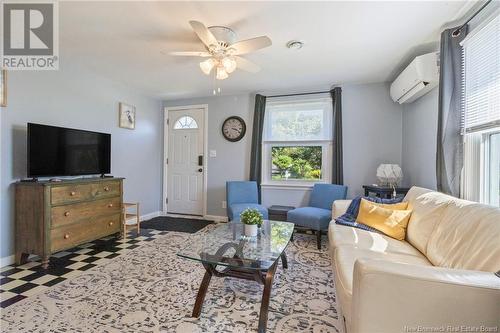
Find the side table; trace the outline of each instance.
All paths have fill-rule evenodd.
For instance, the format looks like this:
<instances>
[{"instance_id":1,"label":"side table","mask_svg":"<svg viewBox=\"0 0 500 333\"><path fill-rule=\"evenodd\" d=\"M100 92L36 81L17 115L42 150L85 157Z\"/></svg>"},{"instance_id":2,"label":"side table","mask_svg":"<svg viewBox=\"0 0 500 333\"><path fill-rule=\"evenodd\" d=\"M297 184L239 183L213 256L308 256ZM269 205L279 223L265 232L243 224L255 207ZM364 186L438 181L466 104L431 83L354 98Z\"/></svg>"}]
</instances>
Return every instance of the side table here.
<instances>
[{"instance_id":1,"label":"side table","mask_svg":"<svg viewBox=\"0 0 500 333\"><path fill-rule=\"evenodd\" d=\"M283 221L287 221L287 215L288 211L295 209L295 207L291 206L274 205L268 208L269 217L269 220Z\"/></svg>"},{"instance_id":2,"label":"side table","mask_svg":"<svg viewBox=\"0 0 500 333\"><path fill-rule=\"evenodd\" d=\"M381 198L388 199L392 198L394 188L390 187L377 186L373 185L363 185L365 196L369 196L371 192L372 193L376 196ZM397 187L395 188L396 194L396 196L405 196L409 190L411 188L405 187Z\"/></svg>"}]
</instances>

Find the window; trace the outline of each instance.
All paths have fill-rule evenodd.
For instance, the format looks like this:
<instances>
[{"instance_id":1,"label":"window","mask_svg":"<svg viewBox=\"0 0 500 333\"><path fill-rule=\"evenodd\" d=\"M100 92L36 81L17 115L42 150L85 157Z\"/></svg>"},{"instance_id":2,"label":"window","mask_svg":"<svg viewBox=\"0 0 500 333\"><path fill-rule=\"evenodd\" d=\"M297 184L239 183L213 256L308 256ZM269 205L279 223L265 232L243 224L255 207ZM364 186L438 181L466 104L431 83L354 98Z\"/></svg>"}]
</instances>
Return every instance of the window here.
<instances>
[{"instance_id":1,"label":"window","mask_svg":"<svg viewBox=\"0 0 500 333\"><path fill-rule=\"evenodd\" d=\"M174 129L197 129L198 127L197 123L195 119L189 116L182 116L176 121L174 125Z\"/></svg>"},{"instance_id":2,"label":"window","mask_svg":"<svg viewBox=\"0 0 500 333\"><path fill-rule=\"evenodd\" d=\"M263 136L263 165L262 184L291 185L309 185L316 182L328 182L331 174L332 126L332 103L329 95L320 94L316 95L267 99Z\"/></svg>"},{"instance_id":3,"label":"window","mask_svg":"<svg viewBox=\"0 0 500 333\"><path fill-rule=\"evenodd\" d=\"M462 185L462 196L467 199L498 206L500 206L500 74L500 16L498 10L493 16L471 32L463 42L464 54L463 106L462 129L464 136L464 175Z\"/></svg>"}]
</instances>

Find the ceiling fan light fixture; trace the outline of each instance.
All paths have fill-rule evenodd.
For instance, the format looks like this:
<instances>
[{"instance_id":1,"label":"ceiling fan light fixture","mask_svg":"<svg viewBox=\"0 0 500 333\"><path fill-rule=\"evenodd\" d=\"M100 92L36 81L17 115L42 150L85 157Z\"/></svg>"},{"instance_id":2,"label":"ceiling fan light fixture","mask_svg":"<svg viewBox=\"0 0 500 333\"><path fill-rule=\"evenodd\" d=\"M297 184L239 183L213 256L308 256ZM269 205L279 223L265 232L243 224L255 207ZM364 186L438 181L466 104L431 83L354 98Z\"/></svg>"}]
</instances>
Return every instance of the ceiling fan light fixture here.
<instances>
[{"instance_id":1,"label":"ceiling fan light fixture","mask_svg":"<svg viewBox=\"0 0 500 333\"><path fill-rule=\"evenodd\" d=\"M220 80L224 80L224 79L228 78L228 74L223 66L219 65L218 67L217 65L216 75L216 79Z\"/></svg>"},{"instance_id":2,"label":"ceiling fan light fixture","mask_svg":"<svg viewBox=\"0 0 500 333\"><path fill-rule=\"evenodd\" d=\"M207 60L200 62L200 68L204 74L209 75L212 70L216 64L216 63L215 59L211 58L207 59Z\"/></svg>"},{"instance_id":3,"label":"ceiling fan light fixture","mask_svg":"<svg viewBox=\"0 0 500 333\"><path fill-rule=\"evenodd\" d=\"M237 66L236 61L234 58L235 57L224 57L221 62L226 72L230 74L230 73L234 72Z\"/></svg>"}]
</instances>

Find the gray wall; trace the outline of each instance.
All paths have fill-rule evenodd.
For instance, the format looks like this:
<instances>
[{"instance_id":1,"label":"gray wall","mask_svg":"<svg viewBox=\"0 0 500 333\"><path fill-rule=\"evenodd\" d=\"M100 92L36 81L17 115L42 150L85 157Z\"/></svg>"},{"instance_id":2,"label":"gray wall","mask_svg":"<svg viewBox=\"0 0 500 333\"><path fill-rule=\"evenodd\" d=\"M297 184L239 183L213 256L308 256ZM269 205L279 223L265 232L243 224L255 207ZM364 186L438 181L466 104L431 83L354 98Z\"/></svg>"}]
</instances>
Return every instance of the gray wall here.
<instances>
[{"instance_id":1,"label":"gray wall","mask_svg":"<svg viewBox=\"0 0 500 333\"><path fill-rule=\"evenodd\" d=\"M163 106L183 106L204 104L208 104L208 150L216 150L217 157L208 157L208 163L206 171L208 180L207 187L207 215L226 216L226 209L222 208L222 201L225 201L225 184L227 180L244 180L249 178L249 171L251 144L251 136L253 117L254 99L254 95L246 94L241 95L227 96L219 96L187 99L171 101L165 101ZM221 133L221 127L224 120L228 117L234 115L239 116L244 119L247 126L247 132L243 139L238 142L233 143L225 140Z\"/></svg>"},{"instance_id":2,"label":"gray wall","mask_svg":"<svg viewBox=\"0 0 500 333\"><path fill-rule=\"evenodd\" d=\"M62 63L59 71L26 71L10 72L8 79L8 107L0 110L1 124L1 174L0 257L4 258L13 254L14 249L13 182L26 176L26 123L30 122L112 133L112 175L125 177L124 192L126 201L137 201L141 203L142 215L160 211L161 198L162 124L161 101L141 95L121 84L107 80L71 63ZM118 104L119 100L137 106L137 122L135 131L118 128Z\"/></svg>"},{"instance_id":3,"label":"gray wall","mask_svg":"<svg viewBox=\"0 0 500 333\"><path fill-rule=\"evenodd\" d=\"M384 83L352 85L343 85L343 117L344 179L349 188L349 197L362 193L362 185L376 183L376 168L381 163L394 163L401 164L402 136L402 107L391 101L388 91L388 84ZM170 101L163 102L165 106L177 106L203 104L208 104L209 122L208 148L217 150L217 158L208 158L208 192L207 211L209 215L225 216L226 213L221 204L225 197L225 181L230 180L247 180L249 175L249 161L251 146L251 130L253 117L254 95L246 95L209 97ZM298 189L267 187L262 190L262 202L267 206L276 204L300 206L308 202L310 189ZM232 115L237 115L245 119L247 126L247 134L243 140L238 143L230 143L223 138L220 132L220 128L224 119Z\"/></svg>"},{"instance_id":4,"label":"gray wall","mask_svg":"<svg viewBox=\"0 0 500 333\"><path fill-rule=\"evenodd\" d=\"M398 104L393 102L389 95L389 83L376 83L363 85L347 85L343 87L343 144L344 166L344 183L349 186L348 197L363 194L362 185L377 183L376 170L381 163L392 163L401 165L402 137L402 107Z\"/></svg>"},{"instance_id":5,"label":"gray wall","mask_svg":"<svg viewBox=\"0 0 500 333\"><path fill-rule=\"evenodd\" d=\"M414 102L403 106L403 145L402 166L404 174L404 183L407 185L415 185L432 189L436 189L436 150L438 111L438 89L436 88L427 94L418 99Z\"/></svg>"}]
</instances>

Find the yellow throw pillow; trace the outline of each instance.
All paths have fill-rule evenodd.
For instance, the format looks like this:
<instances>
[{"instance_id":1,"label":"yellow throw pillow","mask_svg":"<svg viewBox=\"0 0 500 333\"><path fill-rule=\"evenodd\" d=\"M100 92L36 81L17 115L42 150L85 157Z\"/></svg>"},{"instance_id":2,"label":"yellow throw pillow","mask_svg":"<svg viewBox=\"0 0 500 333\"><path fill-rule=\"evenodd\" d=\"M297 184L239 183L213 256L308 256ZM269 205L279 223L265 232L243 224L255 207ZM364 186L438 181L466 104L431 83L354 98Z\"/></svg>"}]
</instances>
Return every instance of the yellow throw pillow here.
<instances>
[{"instance_id":1,"label":"yellow throw pillow","mask_svg":"<svg viewBox=\"0 0 500 333\"><path fill-rule=\"evenodd\" d=\"M404 240L407 227L412 210L406 210L408 203L404 202L396 204L382 204L374 203L364 199L361 199L360 207L356 222L367 225L389 236L398 240Z\"/></svg>"}]
</instances>

